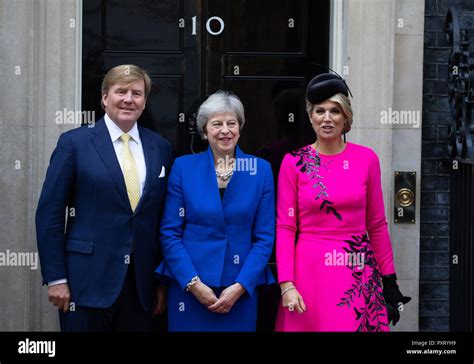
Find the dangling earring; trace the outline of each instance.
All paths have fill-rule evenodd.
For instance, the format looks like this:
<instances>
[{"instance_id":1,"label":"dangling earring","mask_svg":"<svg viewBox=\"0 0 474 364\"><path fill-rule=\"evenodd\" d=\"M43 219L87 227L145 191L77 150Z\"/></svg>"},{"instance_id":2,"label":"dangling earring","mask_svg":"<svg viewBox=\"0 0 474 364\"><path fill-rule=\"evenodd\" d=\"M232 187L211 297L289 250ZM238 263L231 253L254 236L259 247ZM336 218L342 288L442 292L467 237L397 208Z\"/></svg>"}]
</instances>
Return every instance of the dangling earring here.
<instances>
[{"instance_id":1,"label":"dangling earring","mask_svg":"<svg viewBox=\"0 0 474 364\"><path fill-rule=\"evenodd\" d=\"M344 131L343 136L343 140L345 144L346 142L346 132Z\"/></svg>"},{"instance_id":2,"label":"dangling earring","mask_svg":"<svg viewBox=\"0 0 474 364\"><path fill-rule=\"evenodd\" d=\"M346 129L345 131L346 127L346 122L344 122L343 135L343 140L345 144L346 142Z\"/></svg>"}]
</instances>

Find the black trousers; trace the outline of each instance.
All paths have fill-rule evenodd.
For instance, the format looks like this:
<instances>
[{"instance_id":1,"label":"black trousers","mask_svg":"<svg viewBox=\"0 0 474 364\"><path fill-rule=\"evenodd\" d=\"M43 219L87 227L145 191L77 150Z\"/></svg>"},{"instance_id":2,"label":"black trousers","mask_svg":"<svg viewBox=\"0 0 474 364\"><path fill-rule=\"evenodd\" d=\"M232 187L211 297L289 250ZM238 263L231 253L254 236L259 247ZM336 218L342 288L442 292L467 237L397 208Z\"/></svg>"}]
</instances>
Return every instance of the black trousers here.
<instances>
[{"instance_id":1,"label":"black trousers","mask_svg":"<svg viewBox=\"0 0 474 364\"><path fill-rule=\"evenodd\" d=\"M123 287L117 299L112 306L105 308L97 308L76 306L74 311L69 311L66 313L61 310L59 311L60 325L61 331L66 332L93 332L102 332L106 331L111 332L140 332L152 331L156 325L151 312L146 312L142 307L137 292L133 259L131 259L131 264L129 265Z\"/></svg>"}]
</instances>

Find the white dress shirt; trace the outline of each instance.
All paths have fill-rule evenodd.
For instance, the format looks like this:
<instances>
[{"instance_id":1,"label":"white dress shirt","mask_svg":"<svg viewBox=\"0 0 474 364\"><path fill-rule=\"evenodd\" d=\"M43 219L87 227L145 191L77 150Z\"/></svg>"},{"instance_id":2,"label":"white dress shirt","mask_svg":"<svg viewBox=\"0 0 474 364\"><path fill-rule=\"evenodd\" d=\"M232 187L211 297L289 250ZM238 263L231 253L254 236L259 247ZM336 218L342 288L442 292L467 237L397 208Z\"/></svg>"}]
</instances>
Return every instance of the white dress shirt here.
<instances>
[{"instance_id":1,"label":"white dress shirt","mask_svg":"<svg viewBox=\"0 0 474 364\"><path fill-rule=\"evenodd\" d=\"M143 194L143 191L146 179L146 167L143 149L138 129L136 121L134 125L128 133L131 137L129 144L130 150L135 160L137 167L139 176L140 188L140 198ZM106 113L104 119L112 141L116 155L123 172L122 153L123 143L119 137L124 133L110 118Z\"/></svg>"},{"instance_id":2,"label":"white dress shirt","mask_svg":"<svg viewBox=\"0 0 474 364\"><path fill-rule=\"evenodd\" d=\"M129 143L129 147L136 163L139 175L140 189L140 197L142 197L146 178L146 167L143 149L138 130L136 121L134 125L128 133L131 137ZM110 118L106 113L104 116L105 123L112 141L117 158L123 173L122 153L123 143L119 137L124 133ZM60 279L54 281L48 282L48 286L52 286L58 284L67 283L67 279Z\"/></svg>"}]
</instances>

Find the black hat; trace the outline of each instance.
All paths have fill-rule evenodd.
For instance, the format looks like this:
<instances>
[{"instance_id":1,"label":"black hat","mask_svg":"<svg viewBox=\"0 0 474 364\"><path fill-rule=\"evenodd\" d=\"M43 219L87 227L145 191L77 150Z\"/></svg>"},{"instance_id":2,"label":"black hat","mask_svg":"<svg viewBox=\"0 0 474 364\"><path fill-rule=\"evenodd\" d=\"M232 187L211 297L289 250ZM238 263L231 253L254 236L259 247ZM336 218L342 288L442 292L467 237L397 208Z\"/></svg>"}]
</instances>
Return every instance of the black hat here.
<instances>
[{"instance_id":1,"label":"black hat","mask_svg":"<svg viewBox=\"0 0 474 364\"><path fill-rule=\"evenodd\" d=\"M338 93L341 93L349 97L349 90L344 80L339 76L335 74L329 73L323 73L313 78L309 83L307 87L306 93L306 97L308 101L314 104L320 103Z\"/></svg>"}]
</instances>

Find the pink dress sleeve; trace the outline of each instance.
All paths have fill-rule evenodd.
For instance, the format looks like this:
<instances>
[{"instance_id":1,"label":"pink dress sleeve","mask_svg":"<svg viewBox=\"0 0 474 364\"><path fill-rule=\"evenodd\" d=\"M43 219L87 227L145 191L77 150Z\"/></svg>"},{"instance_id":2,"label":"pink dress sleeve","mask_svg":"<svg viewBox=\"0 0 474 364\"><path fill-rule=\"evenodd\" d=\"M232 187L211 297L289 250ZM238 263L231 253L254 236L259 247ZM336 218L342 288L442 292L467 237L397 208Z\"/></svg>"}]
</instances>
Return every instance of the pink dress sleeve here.
<instances>
[{"instance_id":1,"label":"pink dress sleeve","mask_svg":"<svg viewBox=\"0 0 474 364\"><path fill-rule=\"evenodd\" d=\"M278 181L277 202L276 248L276 257L278 273L278 282L290 281L294 281L295 242L297 226L298 206L297 207L298 185L298 177L297 172L292 161L292 156L288 153L284 158L281 165Z\"/></svg>"},{"instance_id":2,"label":"pink dress sleeve","mask_svg":"<svg viewBox=\"0 0 474 364\"><path fill-rule=\"evenodd\" d=\"M381 274L384 275L395 273L395 269L393 259L393 253L387 226L387 222L385 214L383 195L381 185L381 175L379 159L373 151L369 157L369 172L367 186L366 226L372 246Z\"/></svg>"}]
</instances>

